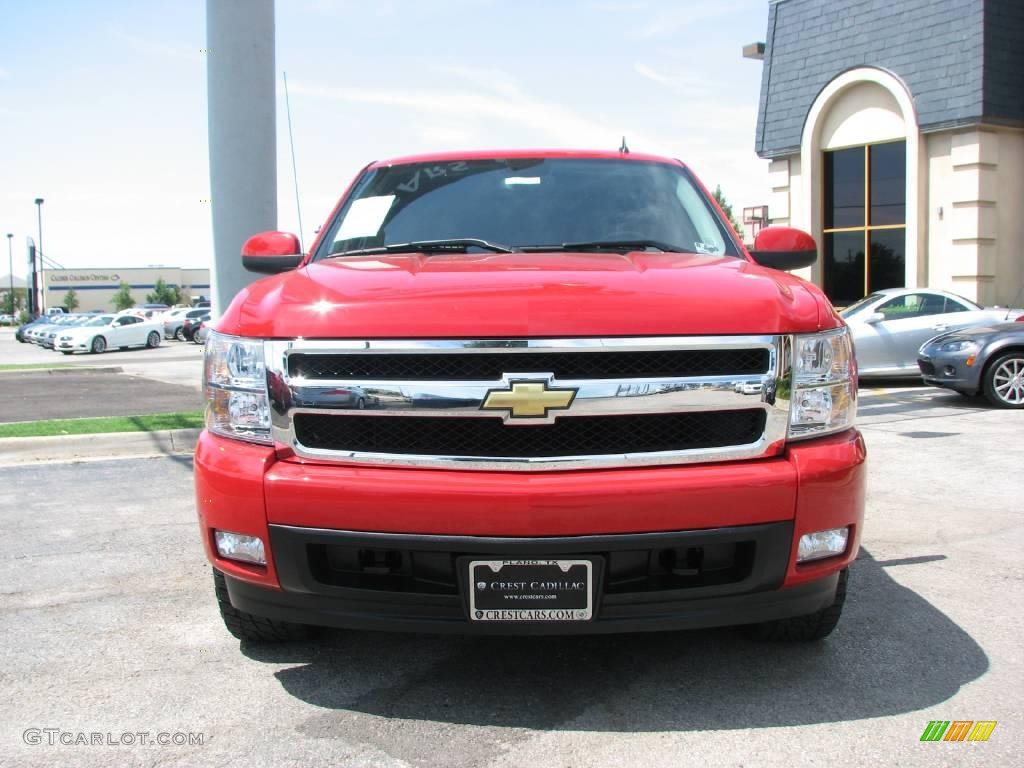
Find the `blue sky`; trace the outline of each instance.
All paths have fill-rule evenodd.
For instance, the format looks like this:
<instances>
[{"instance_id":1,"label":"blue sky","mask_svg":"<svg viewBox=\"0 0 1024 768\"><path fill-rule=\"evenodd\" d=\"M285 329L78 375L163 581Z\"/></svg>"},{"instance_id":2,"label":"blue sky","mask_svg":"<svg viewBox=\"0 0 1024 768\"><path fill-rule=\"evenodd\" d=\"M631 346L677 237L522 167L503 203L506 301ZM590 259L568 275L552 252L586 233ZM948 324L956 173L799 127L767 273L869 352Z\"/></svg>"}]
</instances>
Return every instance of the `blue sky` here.
<instances>
[{"instance_id":1,"label":"blue sky","mask_svg":"<svg viewBox=\"0 0 1024 768\"><path fill-rule=\"evenodd\" d=\"M277 0L277 69L288 72L306 243L357 170L370 160L432 150L499 147L617 147L624 133L633 150L670 155L687 161L710 188L719 183L736 208L768 201L767 163L753 152L761 64L741 58L742 44L764 39L768 0L709 1L703 0L429 0ZM48 256L69 267L170 265L209 266L212 250L209 191L206 127L205 10L204 2L92 2L3 0L0 54L0 233L15 233L15 275L25 274L24 236L36 234L34 197L44 197L44 246ZM297 231L287 130L279 75L278 114L279 228Z\"/></svg>"}]
</instances>

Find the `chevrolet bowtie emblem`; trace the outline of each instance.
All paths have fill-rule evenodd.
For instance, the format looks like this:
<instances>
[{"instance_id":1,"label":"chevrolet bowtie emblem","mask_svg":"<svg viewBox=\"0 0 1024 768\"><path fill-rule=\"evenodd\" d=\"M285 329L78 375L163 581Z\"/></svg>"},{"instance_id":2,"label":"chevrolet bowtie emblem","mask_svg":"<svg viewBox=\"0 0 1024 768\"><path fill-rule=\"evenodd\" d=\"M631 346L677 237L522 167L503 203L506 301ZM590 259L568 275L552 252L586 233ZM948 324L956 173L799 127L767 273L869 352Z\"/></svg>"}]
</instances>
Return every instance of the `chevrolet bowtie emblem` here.
<instances>
[{"instance_id":1,"label":"chevrolet bowtie emblem","mask_svg":"<svg viewBox=\"0 0 1024 768\"><path fill-rule=\"evenodd\" d=\"M569 408L578 390L572 388L564 389L548 389L548 381L512 381L508 389L489 390L481 408L485 410L508 410L512 419L529 418L547 418L549 410L564 410Z\"/></svg>"}]
</instances>

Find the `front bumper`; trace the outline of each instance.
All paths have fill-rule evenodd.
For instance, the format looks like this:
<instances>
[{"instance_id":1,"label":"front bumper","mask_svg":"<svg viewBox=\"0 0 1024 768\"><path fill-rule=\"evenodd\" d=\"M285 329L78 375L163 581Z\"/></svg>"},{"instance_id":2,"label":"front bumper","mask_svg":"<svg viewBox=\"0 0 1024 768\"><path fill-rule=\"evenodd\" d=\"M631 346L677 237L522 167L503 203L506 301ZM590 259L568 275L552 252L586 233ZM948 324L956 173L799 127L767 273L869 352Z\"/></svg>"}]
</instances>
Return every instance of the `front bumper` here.
<instances>
[{"instance_id":1,"label":"front bumper","mask_svg":"<svg viewBox=\"0 0 1024 768\"><path fill-rule=\"evenodd\" d=\"M771 459L673 467L557 472L533 474L355 467L278 460L274 449L220 438L204 432L197 447L195 469L198 513L207 555L214 566L225 574L232 604L256 615L313 624L384 629L490 633L607 632L687 628L754 622L814 612L833 601L837 573L857 556L864 504L865 450L857 430L790 445L783 456ZM599 562L594 621L553 625L483 624L469 621L457 558L473 554L547 556L585 555ZM403 576L386 588L323 573L321 548L334 546L424 554L431 563L448 563L444 590L425 591ZM728 579L651 587L658 577L649 569L637 577L648 586L631 590L615 586L625 562L657 562L663 550L681 547L706 549L724 543L745 547ZM845 554L801 566L795 563L797 541L804 533L845 526L852 528ZM261 536L269 558L266 567L220 559L212 545L214 528Z\"/></svg>"},{"instance_id":2,"label":"front bumper","mask_svg":"<svg viewBox=\"0 0 1024 768\"><path fill-rule=\"evenodd\" d=\"M519 539L371 534L271 526L270 533L282 589L274 590L229 577L225 578L231 603L240 610L274 619L321 626L396 631L517 635L605 633L689 629L759 622L816 612L834 602L837 573L787 589L779 589L785 575L793 524L779 523L769 525L673 533ZM474 622L469 615L464 557L548 558L556 556L594 559L596 576L594 619L586 622ZM638 589L651 581L627 579L647 553L701 549L738 552L744 546L751 556L737 569L725 569L710 579L676 577L676 584L667 584L664 573L654 582L666 589ZM423 562L426 578L416 579L411 568L406 574L336 573L336 578L326 577L324 551L399 552L406 563Z\"/></svg>"},{"instance_id":3,"label":"front bumper","mask_svg":"<svg viewBox=\"0 0 1024 768\"><path fill-rule=\"evenodd\" d=\"M934 354L930 355L918 355L918 364L924 383L933 386L950 389L970 395L979 393L982 362L977 360L971 367L967 365L968 354L962 353L951 353L947 355Z\"/></svg>"}]
</instances>

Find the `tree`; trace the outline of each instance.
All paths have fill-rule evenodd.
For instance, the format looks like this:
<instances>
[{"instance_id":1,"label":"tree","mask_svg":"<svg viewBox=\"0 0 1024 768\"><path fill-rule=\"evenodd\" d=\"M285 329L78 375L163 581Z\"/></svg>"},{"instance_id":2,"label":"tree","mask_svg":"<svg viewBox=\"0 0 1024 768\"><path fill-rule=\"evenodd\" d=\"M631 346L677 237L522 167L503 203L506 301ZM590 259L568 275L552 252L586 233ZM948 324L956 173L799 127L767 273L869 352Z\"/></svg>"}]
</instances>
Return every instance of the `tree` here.
<instances>
[{"instance_id":1,"label":"tree","mask_svg":"<svg viewBox=\"0 0 1024 768\"><path fill-rule=\"evenodd\" d=\"M733 213L732 205L728 202L721 189L720 185L716 185L713 197L721 208L732 225L738 236L742 241L743 235L743 227L742 223L738 222Z\"/></svg>"},{"instance_id":2,"label":"tree","mask_svg":"<svg viewBox=\"0 0 1024 768\"><path fill-rule=\"evenodd\" d=\"M8 288L4 293L2 308L0 308L0 314L6 314L13 315L17 314L18 310L25 307L25 300L27 292L25 288L15 288L13 295Z\"/></svg>"},{"instance_id":3,"label":"tree","mask_svg":"<svg viewBox=\"0 0 1024 768\"><path fill-rule=\"evenodd\" d=\"M121 311L133 307L136 303L130 292L130 286L126 283L122 281L119 286L111 301L114 305L116 311Z\"/></svg>"},{"instance_id":4,"label":"tree","mask_svg":"<svg viewBox=\"0 0 1024 768\"><path fill-rule=\"evenodd\" d=\"M149 303L160 303L172 306L181 303L181 292L179 286L169 286L162 277L157 279L153 292L146 295L146 301Z\"/></svg>"},{"instance_id":5,"label":"tree","mask_svg":"<svg viewBox=\"0 0 1024 768\"><path fill-rule=\"evenodd\" d=\"M66 312L71 313L80 306L75 289L69 289L66 293L63 299L62 304L66 311Z\"/></svg>"}]
</instances>

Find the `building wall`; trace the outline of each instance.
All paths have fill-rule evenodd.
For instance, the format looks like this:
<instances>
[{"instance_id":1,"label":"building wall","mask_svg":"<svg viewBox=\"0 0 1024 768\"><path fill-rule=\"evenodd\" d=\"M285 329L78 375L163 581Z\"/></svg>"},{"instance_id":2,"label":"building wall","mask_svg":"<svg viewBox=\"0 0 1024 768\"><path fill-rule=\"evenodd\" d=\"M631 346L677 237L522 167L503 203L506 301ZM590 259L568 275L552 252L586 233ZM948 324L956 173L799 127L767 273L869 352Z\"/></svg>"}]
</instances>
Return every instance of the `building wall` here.
<instances>
[{"instance_id":1,"label":"building wall","mask_svg":"<svg viewBox=\"0 0 1024 768\"><path fill-rule=\"evenodd\" d=\"M907 143L906 285L949 289L985 304L1024 304L1024 107L1020 81L1024 66L1024 0L770 0L757 139L758 154L769 159L770 223L800 227L822 242L823 151L903 138ZM821 284L823 263L797 273Z\"/></svg>"},{"instance_id":2,"label":"building wall","mask_svg":"<svg viewBox=\"0 0 1024 768\"><path fill-rule=\"evenodd\" d=\"M162 278L169 286L178 286L192 298L210 295L210 274L208 269L183 269L175 267L104 269L100 268L49 270L45 271L46 307L60 306L68 290L74 288L79 304L79 311L89 311L94 310L113 311L112 297L118 290L121 282L127 283L137 304L146 302L146 294L152 292L158 279Z\"/></svg>"},{"instance_id":3,"label":"building wall","mask_svg":"<svg viewBox=\"0 0 1024 768\"><path fill-rule=\"evenodd\" d=\"M928 285L953 291L984 304L1021 305L1024 300L1024 248L1024 218L1019 214L1024 208L1024 132L990 127L982 130L948 132L928 137Z\"/></svg>"}]
</instances>

